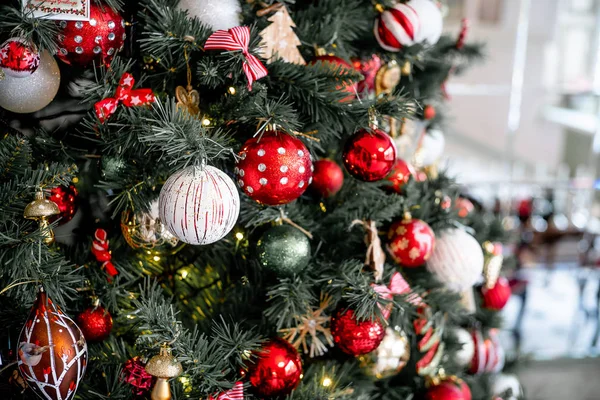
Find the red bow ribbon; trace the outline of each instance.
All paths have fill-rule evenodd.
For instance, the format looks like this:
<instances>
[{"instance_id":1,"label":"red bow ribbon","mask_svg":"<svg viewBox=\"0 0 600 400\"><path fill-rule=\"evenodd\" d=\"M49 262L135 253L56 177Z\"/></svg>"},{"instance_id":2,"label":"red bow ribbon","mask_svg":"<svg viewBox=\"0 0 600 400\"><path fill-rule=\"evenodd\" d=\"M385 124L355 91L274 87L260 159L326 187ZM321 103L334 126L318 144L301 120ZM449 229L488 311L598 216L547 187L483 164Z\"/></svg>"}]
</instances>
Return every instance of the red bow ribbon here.
<instances>
[{"instance_id":1,"label":"red bow ribbon","mask_svg":"<svg viewBox=\"0 0 600 400\"><path fill-rule=\"evenodd\" d=\"M244 396L243 386L242 382L236 382L232 389L220 394L216 398L209 396L208 400L243 400Z\"/></svg>"},{"instance_id":2,"label":"red bow ribbon","mask_svg":"<svg viewBox=\"0 0 600 400\"><path fill-rule=\"evenodd\" d=\"M124 73L121 78L114 98L110 97L102 100L95 103L95 112L101 123L103 123L111 117L116 111L118 104L121 103L127 107L145 105L155 101L155 97L151 89L145 88L133 90L133 86L136 81L130 73Z\"/></svg>"},{"instance_id":3,"label":"red bow ribbon","mask_svg":"<svg viewBox=\"0 0 600 400\"><path fill-rule=\"evenodd\" d=\"M97 229L95 232L95 237L93 241L91 251L97 260L97 261L102 263L101 267L112 277L116 276L119 272L111 262L112 256L109 249L109 243L107 239L107 232L103 229Z\"/></svg>"},{"instance_id":4,"label":"red bow ribbon","mask_svg":"<svg viewBox=\"0 0 600 400\"><path fill-rule=\"evenodd\" d=\"M391 300L394 295L398 295L410 293L411 289L409 285L399 272L395 272L391 277L389 286L372 284L373 289L384 299ZM423 300L417 293L412 293L408 298L408 301L412 304L417 305L422 304ZM391 304L386 307L380 306L380 308L385 319L388 319L391 312Z\"/></svg>"},{"instance_id":5,"label":"red bow ribbon","mask_svg":"<svg viewBox=\"0 0 600 400\"><path fill-rule=\"evenodd\" d=\"M468 31L469 27L469 22L467 18L463 18L461 22L461 28L456 44L456 48L460 50L464 47L464 45Z\"/></svg>"},{"instance_id":6,"label":"red bow ribbon","mask_svg":"<svg viewBox=\"0 0 600 400\"><path fill-rule=\"evenodd\" d=\"M252 90L252 86L255 81L264 77L268 74L267 70L257 57L249 53L248 47L250 38L250 29L246 26L240 26L225 30L218 30L211 35L206 42L204 48L206 50L225 50L232 51L241 50L246 59L243 65L243 70L248 80L248 90Z\"/></svg>"}]
</instances>

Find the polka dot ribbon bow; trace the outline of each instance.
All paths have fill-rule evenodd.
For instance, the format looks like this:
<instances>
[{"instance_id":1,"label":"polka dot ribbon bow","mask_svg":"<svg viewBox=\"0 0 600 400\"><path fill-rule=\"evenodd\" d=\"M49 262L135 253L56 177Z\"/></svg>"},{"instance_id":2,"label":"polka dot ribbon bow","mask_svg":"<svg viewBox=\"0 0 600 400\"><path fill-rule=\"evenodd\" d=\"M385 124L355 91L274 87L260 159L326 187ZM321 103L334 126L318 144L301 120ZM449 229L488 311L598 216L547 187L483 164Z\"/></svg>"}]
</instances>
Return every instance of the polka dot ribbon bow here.
<instances>
[{"instance_id":1,"label":"polka dot ribbon bow","mask_svg":"<svg viewBox=\"0 0 600 400\"><path fill-rule=\"evenodd\" d=\"M243 386L242 382L236 382L233 388L223 393L221 393L215 397L209 396L208 400L244 400L244 393Z\"/></svg>"},{"instance_id":2,"label":"polka dot ribbon bow","mask_svg":"<svg viewBox=\"0 0 600 400\"><path fill-rule=\"evenodd\" d=\"M239 26L226 30L218 30L211 35L206 42L204 48L206 50L215 50L242 51L245 58L243 65L243 70L247 78L248 82L247 86L248 90L252 90L252 86L255 81L264 77L268 74L267 70L257 57L249 53L248 47L250 38L250 29L246 26Z\"/></svg>"},{"instance_id":3,"label":"polka dot ribbon bow","mask_svg":"<svg viewBox=\"0 0 600 400\"><path fill-rule=\"evenodd\" d=\"M387 300L391 300L394 295L408 294L412 291L409 285L399 272L395 272L391 278L389 286L383 285L372 284L373 289L378 293L380 297ZM416 293L411 293L406 300L415 305L420 305L424 300ZM391 312L391 304L384 306L380 306L382 313L385 319L388 319Z\"/></svg>"},{"instance_id":4,"label":"polka dot ribbon bow","mask_svg":"<svg viewBox=\"0 0 600 400\"><path fill-rule=\"evenodd\" d=\"M155 97L151 89L146 88L138 89L132 89L135 82L133 76L129 73L124 73L121 78L114 97L104 99L95 103L95 113L102 124L111 117L116 112L118 104L121 103L127 107L137 106L149 104L155 101Z\"/></svg>"},{"instance_id":5,"label":"polka dot ribbon bow","mask_svg":"<svg viewBox=\"0 0 600 400\"><path fill-rule=\"evenodd\" d=\"M101 266L111 278L118 274L118 271L115 267L111 262L112 256L109 249L109 242L107 239L107 232L103 229L96 229L93 242L91 251L93 255L94 255L98 262L102 263Z\"/></svg>"}]
</instances>

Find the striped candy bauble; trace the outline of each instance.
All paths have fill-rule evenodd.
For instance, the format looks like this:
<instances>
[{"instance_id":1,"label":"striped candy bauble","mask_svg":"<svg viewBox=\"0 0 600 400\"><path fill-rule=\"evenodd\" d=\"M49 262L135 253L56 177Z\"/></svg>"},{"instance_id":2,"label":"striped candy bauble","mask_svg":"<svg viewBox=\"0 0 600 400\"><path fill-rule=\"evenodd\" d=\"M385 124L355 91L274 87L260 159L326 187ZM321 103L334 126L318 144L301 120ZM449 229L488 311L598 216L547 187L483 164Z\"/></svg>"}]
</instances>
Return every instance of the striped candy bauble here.
<instances>
[{"instance_id":1,"label":"striped candy bauble","mask_svg":"<svg viewBox=\"0 0 600 400\"><path fill-rule=\"evenodd\" d=\"M179 239L187 244L201 245L213 243L219 240L229 233L235 224L239 215L240 203L238 192L233 181L223 171L211 166L198 167L190 166L172 175L165 183L160 193L159 202L159 212L160 220L169 231Z\"/></svg>"},{"instance_id":2,"label":"striped candy bauble","mask_svg":"<svg viewBox=\"0 0 600 400\"><path fill-rule=\"evenodd\" d=\"M483 270L484 259L481 247L475 238L464 231L460 229L449 229L436 236L436 242L434 250L427 263L427 269L435 275L449 289L456 292L461 292L472 287L481 277Z\"/></svg>"},{"instance_id":3,"label":"striped candy bauble","mask_svg":"<svg viewBox=\"0 0 600 400\"><path fill-rule=\"evenodd\" d=\"M405 46L408 46L426 41L430 44L434 44L438 41L442 31L442 16L438 7L431 0L412 0L406 3L399 3L390 8L383 11L378 17L375 22L374 31L375 36L381 47L388 51L397 52Z\"/></svg>"}]
</instances>

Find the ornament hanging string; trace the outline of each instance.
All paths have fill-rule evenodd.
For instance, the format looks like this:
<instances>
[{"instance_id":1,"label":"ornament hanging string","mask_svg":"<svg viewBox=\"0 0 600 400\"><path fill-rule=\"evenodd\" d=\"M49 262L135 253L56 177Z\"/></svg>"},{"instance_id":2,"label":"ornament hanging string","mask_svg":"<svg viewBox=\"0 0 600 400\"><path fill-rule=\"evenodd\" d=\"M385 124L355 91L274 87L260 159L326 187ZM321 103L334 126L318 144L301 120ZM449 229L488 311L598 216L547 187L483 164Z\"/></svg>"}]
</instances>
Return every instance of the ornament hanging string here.
<instances>
[{"instance_id":1,"label":"ornament hanging string","mask_svg":"<svg viewBox=\"0 0 600 400\"><path fill-rule=\"evenodd\" d=\"M255 137L260 134L266 130L277 130L277 125L271 122L273 120L270 118L258 118L256 132L253 136ZM317 129L306 132L294 131L291 132L293 135L303 137L303 138L317 142L321 142L319 138L313 136L319 133Z\"/></svg>"},{"instance_id":2,"label":"ornament hanging string","mask_svg":"<svg viewBox=\"0 0 600 400\"><path fill-rule=\"evenodd\" d=\"M350 225L349 230L356 225L361 225L366 229L365 242L368 245L364 264L370 267L374 272L375 281L380 282L383 277L385 260L386 258L385 253L383 250L376 226L376 222L372 220L361 220L355 219Z\"/></svg>"},{"instance_id":3,"label":"ornament hanging string","mask_svg":"<svg viewBox=\"0 0 600 400\"><path fill-rule=\"evenodd\" d=\"M192 87L192 71L189 62L188 48L187 44L184 48L184 55L186 64L187 76L187 85L185 88L181 86L177 86L175 92L177 100L177 105L179 108L187 110L190 115L198 115L200 112L199 104L200 100L199 92ZM183 39L189 42L193 42L195 40L192 36L187 36Z\"/></svg>"},{"instance_id":4,"label":"ornament hanging string","mask_svg":"<svg viewBox=\"0 0 600 400\"><path fill-rule=\"evenodd\" d=\"M308 231L303 228L299 225L295 223L285 215L283 209L280 209L280 216L277 220L278 223L282 223L284 222L296 228L306 235L308 238L313 239L313 235Z\"/></svg>"},{"instance_id":5,"label":"ornament hanging string","mask_svg":"<svg viewBox=\"0 0 600 400\"><path fill-rule=\"evenodd\" d=\"M101 266L106 272L109 276L108 280L111 281L111 278L115 276L119 273L111 261L112 257L111 253L109 249L109 244L107 232L103 229L98 228L95 232L94 239L92 245L91 251L93 255L94 255L98 262L102 263Z\"/></svg>"},{"instance_id":6,"label":"ornament hanging string","mask_svg":"<svg viewBox=\"0 0 600 400\"><path fill-rule=\"evenodd\" d=\"M148 88L137 89L133 89L135 81L132 74L125 72L120 79L119 85L115 93L115 97L110 97L99 101L95 103L95 113L102 124L111 117L116 112L118 104L121 103L127 107L146 105L155 102L155 96L152 90Z\"/></svg>"},{"instance_id":7,"label":"ornament hanging string","mask_svg":"<svg viewBox=\"0 0 600 400\"><path fill-rule=\"evenodd\" d=\"M248 82L247 86L249 91L252 91L252 86L255 81L268 75L268 71L258 58L249 52L250 30L248 26L239 26L226 30L218 30L211 35L207 40L204 47L205 50L216 50L241 51L244 56L245 60L243 64L243 71L247 78Z\"/></svg>"}]
</instances>

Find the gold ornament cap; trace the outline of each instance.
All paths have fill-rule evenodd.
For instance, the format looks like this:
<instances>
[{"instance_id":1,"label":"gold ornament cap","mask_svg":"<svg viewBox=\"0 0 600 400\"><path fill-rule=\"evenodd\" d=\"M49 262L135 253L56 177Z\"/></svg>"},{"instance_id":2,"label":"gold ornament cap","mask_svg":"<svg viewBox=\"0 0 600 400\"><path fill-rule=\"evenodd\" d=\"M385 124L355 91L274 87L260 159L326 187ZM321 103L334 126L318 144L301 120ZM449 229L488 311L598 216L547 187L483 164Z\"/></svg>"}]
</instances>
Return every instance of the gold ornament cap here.
<instances>
[{"instance_id":1,"label":"gold ornament cap","mask_svg":"<svg viewBox=\"0 0 600 400\"><path fill-rule=\"evenodd\" d=\"M35 200L30 203L25 207L23 215L24 215L24 218L33 220L44 219L50 216L56 215L60 213L58 205L52 201L45 198L42 189L37 189L35 196Z\"/></svg>"},{"instance_id":2,"label":"gold ornament cap","mask_svg":"<svg viewBox=\"0 0 600 400\"><path fill-rule=\"evenodd\" d=\"M171 348L167 347L161 347L160 354L155 356L150 359L145 368L147 373L158 378L173 378L179 376L183 370L182 365L171 353Z\"/></svg>"}]
</instances>

